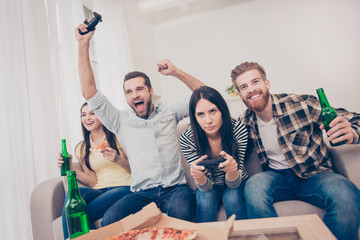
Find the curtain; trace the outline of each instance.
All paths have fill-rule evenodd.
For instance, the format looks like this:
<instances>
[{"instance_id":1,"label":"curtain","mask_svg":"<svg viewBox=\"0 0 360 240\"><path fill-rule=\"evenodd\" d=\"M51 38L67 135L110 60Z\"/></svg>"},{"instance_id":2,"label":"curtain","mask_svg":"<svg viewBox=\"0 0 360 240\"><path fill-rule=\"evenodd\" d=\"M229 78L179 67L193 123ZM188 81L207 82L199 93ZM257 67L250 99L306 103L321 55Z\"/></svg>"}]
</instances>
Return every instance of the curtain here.
<instances>
[{"instance_id":1,"label":"curtain","mask_svg":"<svg viewBox=\"0 0 360 240\"><path fill-rule=\"evenodd\" d=\"M123 93L123 87L122 85L125 74L133 69L132 61L128 39L127 29L125 23L125 17L123 11L124 8L122 2L118 0L103 0L101 1L93 1L93 11L100 13L103 17L103 22L99 23L95 35L95 44L98 64L97 65L98 72L97 77L97 86L107 97L115 107L122 109L127 107L126 99Z\"/></svg>"},{"instance_id":2,"label":"curtain","mask_svg":"<svg viewBox=\"0 0 360 240\"><path fill-rule=\"evenodd\" d=\"M81 95L77 69L77 45L74 35L74 28L85 19L81 0L0 0L0 25L1 29L0 46L0 130L2 134L0 142L1 150L0 171L1 191L3 195L0 206L0 231L3 239L32 239L30 212L30 195L36 185L46 180L59 176L59 170L56 165L56 155L61 151L61 139L66 137L68 144L68 151L72 154L75 145L82 139L80 124L80 107L84 100ZM98 26L99 31L94 35L95 52L102 51L97 54L97 61L99 66L97 70L99 88L107 94L117 107L124 108L125 104L122 94L122 78L131 66L131 59L128 52L126 29L123 20L120 0L107 0L94 4L99 8L98 12L103 15L104 23ZM111 50L109 45L115 45Z\"/></svg>"}]
</instances>

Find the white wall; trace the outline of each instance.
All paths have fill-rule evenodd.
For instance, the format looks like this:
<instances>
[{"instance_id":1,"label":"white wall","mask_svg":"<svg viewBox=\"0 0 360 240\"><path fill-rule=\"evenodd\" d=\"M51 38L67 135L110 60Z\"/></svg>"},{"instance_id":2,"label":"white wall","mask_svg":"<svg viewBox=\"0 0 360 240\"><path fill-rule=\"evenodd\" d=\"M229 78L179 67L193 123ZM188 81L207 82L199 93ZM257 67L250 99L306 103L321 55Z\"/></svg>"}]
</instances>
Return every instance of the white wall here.
<instances>
[{"instance_id":1,"label":"white wall","mask_svg":"<svg viewBox=\"0 0 360 240\"><path fill-rule=\"evenodd\" d=\"M316 94L316 88L323 87L333 107L343 107L351 111L360 112L360 99L358 95L360 87L360 28L360 0L305 0L301 1L289 0L245 0L241 1L223 1L224 5L210 10L205 1L200 1L196 6L189 4L183 12L173 8L157 13L168 15L159 20L159 16L155 19L156 13L147 16L132 12L128 13L131 19L137 18L137 22L131 21L126 22L131 29L130 39L135 67L146 71L155 83L155 91L166 100L178 99L184 96L185 92L190 94L189 90L181 83L156 73L155 62L163 58L169 58L179 67L202 80L207 84L216 88L226 96L225 89L231 84L230 72L237 65L245 61L255 61L262 64L272 85L272 93L288 92L297 93ZM204 11L199 11L199 3L203 5ZM192 6L196 7L197 11L192 10Z\"/></svg>"}]
</instances>

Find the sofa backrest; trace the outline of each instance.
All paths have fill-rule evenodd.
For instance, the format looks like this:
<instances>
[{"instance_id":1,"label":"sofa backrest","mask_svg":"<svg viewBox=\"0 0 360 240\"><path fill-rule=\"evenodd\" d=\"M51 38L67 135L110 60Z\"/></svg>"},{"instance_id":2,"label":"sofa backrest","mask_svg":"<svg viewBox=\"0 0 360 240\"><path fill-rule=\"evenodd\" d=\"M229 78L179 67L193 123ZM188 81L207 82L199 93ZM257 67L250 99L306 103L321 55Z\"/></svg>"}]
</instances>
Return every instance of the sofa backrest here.
<instances>
[{"instance_id":1,"label":"sofa backrest","mask_svg":"<svg viewBox=\"0 0 360 240\"><path fill-rule=\"evenodd\" d=\"M329 150L330 155L334 163L335 171L347 177L360 189L360 179L358 176L358 169L360 169L360 144L353 145L347 145L336 147L337 148L330 147ZM262 171L256 151L253 151L245 161L245 168L250 176ZM187 183L191 189L195 190L196 188L194 181L190 173L190 169L189 165L187 161L180 150L182 164L185 170L185 174ZM178 123L177 130L178 138L184 130L190 126L190 118L186 118ZM81 169L81 165L77 162L73 162L75 168ZM83 186L80 182L78 186ZM68 187L64 185L65 189Z\"/></svg>"}]
</instances>

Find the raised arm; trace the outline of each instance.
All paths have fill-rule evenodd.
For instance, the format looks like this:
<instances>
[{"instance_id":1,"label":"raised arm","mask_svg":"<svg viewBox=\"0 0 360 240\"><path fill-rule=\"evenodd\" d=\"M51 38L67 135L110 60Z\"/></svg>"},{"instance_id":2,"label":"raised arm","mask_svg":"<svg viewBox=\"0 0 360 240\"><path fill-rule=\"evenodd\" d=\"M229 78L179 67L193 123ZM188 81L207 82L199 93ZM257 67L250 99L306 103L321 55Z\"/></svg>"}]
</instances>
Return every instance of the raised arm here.
<instances>
[{"instance_id":1,"label":"raised arm","mask_svg":"<svg viewBox=\"0 0 360 240\"><path fill-rule=\"evenodd\" d=\"M199 80L184 72L180 69L176 67L175 66L170 60L166 59L165 59L163 60L162 60L157 64L159 72L164 75L169 75L173 76L177 78L187 85L190 89L192 91L193 91L201 86L202 86L206 85Z\"/></svg>"},{"instance_id":2,"label":"raised arm","mask_svg":"<svg viewBox=\"0 0 360 240\"><path fill-rule=\"evenodd\" d=\"M91 67L90 60L89 52L90 40L93 35L95 31L91 31L84 35L79 35L79 28L83 32L87 32L87 25L82 23L75 30L75 36L78 42L78 68L80 80L81 89L83 97L87 100L97 93L94 75Z\"/></svg>"}]
</instances>

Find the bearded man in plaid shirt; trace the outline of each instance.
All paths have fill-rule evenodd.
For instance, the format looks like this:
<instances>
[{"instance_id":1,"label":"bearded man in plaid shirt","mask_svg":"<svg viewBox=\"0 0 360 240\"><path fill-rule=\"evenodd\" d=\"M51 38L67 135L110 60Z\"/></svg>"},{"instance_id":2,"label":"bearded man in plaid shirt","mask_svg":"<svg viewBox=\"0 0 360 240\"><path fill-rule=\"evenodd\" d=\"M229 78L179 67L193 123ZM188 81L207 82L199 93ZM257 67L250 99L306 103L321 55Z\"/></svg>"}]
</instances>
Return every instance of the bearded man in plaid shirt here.
<instances>
[{"instance_id":1,"label":"bearded man in plaid shirt","mask_svg":"<svg viewBox=\"0 0 360 240\"><path fill-rule=\"evenodd\" d=\"M254 147L257 152L262 167L264 171L254 175L248 180L245 189L246 207L248 218L278 217L273 202L295 199L304 201L326 210L323 220L327 226L338 239L355 239L360 225L360 191L355 185L342 175L333 172L332 162L329 157L327 145L323 139L322 131L324 127L320 118L321 108L320 103L314 96L308 95L282 94L269 94L270 84L266 77L265 69L256 63L245 62L233 69L231 75L233 83L237 88L241 98L248 108L240 118L247 128ZM337 109L338 117L333 120L330 125L332 127L327 133L329 141L336 143L345 140L347 144L359 144L360 126L360 115L341 109Z\"/></svg>"}]
</instances>

